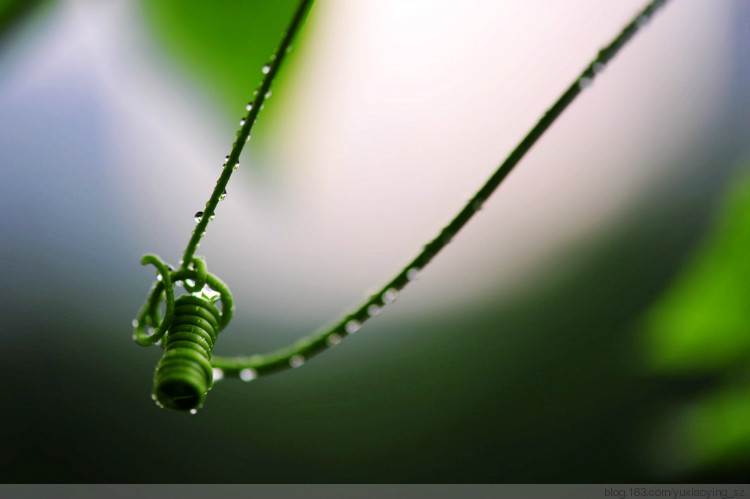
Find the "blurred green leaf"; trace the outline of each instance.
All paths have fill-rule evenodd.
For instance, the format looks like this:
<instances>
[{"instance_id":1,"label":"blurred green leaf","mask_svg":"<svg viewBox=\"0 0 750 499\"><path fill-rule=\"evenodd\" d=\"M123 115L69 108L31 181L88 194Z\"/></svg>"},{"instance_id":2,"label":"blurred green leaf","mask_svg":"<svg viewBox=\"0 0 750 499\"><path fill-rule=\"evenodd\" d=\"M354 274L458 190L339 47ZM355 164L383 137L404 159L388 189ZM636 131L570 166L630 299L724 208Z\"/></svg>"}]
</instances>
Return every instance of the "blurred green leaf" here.
<instances>
[{"instance_id":1,"label":"blurred green leaf","mask_svg":"<svg viewBox=\"0 0 750 499\"><path fill-rule=\"evenodd\" d=\"M671 413L666 420L654 446L654 451L663 468L671 472L684 473L701 469L729 472L735 469L746 469L750 462L750 425L747 420L750 413L750 386L745 379L706 395Z\"/></svg>"},{"instance_id":2,"label":"blurred green leaf","mask_svg":"<svg viewBox=\"0 0 750 499\"><path fill-rule=\"evenodd\" d=\"M44 4L50 5L52 1L36 0L0 0L0 43L11 29L20 24L35 10L39 7Z\"/></svg>"},{"instance_id":3,"label":"blurred green leaf","mask_svg":"<svg viewBox=\"0 0 750 499\"><path fill-rule=\"evenodd\" d=\"M713 234L709 236L682 273L673 283L671 287L649 313L646 326L647 354L650 364L660 370L669 372L722 370L727 366L750 359L750 176L746 176L739 181L732 184Z\"/></svg>"},{"instance_id":4,"label":"blurred green leaf","mask_svg":"<svg viewBox=\"0 0 750 499\"><path fill-rule=\"evenodd\" d=\"M261 69L278 45L298 3L297 0L276 0L272 2L256 0L234 0L217 3L198 0L143 0L141 4L146 24L169 56L178 60L180 65L189 73L208 87L224 110L237 113L237 120L244 112L244 107L262 76ZM288 72L288 68L283 68L280 74L281 80ZM260 121L261 125L267 121L268 109ZM272 111L276 106L266 106Z\"/></svg>"},{"instance_id":5,"label":"blurred green leaf","mask_svg":"<svg viewBox=\"0 0 750 499\"><path fill-rule=\"evenodd\" d=\"M731 185L713 232L705 240L686 267L648 314L646 324L647 356L649 364L658 371L679 374L718 374L721 378L721 385L666 417L664 430L655 447L655 452L661 465L676 473L699 469L730 469L746 466L750 460L750 426L747 422L750 411L750 387L746 377L735 377L738 372L746 373L750 358L750 176L745 176Z\"/></svg>"},{"instance_id":6,"label":"blurred green leaf","mask_svg":"<svg viewBox=\"0 0 750 499\"><path fill-rule=\"evenodd\" d=\"M750 425L747 420L750 415L750 388L745 382L743 385L715 393L701 400L685 413L683 432L686 438L687 449L684 457L699 466L716 466L734 462L750 463Z\"/></svg>"}]
</instances>

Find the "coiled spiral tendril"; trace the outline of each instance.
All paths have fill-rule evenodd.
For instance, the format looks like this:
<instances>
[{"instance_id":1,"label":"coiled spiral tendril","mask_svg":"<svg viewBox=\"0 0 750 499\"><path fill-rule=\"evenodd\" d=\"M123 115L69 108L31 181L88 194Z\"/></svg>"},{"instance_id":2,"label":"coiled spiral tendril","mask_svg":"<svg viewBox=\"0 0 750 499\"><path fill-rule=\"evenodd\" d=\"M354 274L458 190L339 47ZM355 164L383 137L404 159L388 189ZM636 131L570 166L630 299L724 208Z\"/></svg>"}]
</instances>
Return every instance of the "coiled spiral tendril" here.
<instances>
[{"instance_id":1,"label":"coiled spiral tendril","mask_svg":"<svg viewBox=\"0 0 750 499\"><path fill-rule=\"evenodd\" d=\"M227 286L216 277L208 273L203 259L193 258L193 268L182 268L174 272L155 255L145 255L141 264L153 264L156 268L160 279L153 288L146 302L134 323L135 330L134 339L138 344L146 346L161 343L164 353L156 368L152 397L160 407L184 411L194 411L201 407L213 383L213 373L211 365L211 353L219 333L228 323L233 313L233 301ZM183 281L185 289L193 294L174 298L173 283ZM160 319L159 308L163 296L166 306L164 318ZM221 312L211 303L217 299L221 300ZM153 331L149 334L147 328Z\"/></svg>"},{"instance_id":2,"label":"coiled spiral tendril","mask_svg":"<svg viewBox=\"0 0 750 499\"><path fill-rule=\"evenodd\" d=\"M218 332L219 311L213 305L204 299L193 296L182 296L176 300L174 318L163 342L164 354L157 367L154 379L154 395L157 402L168 408L180 410L190 410L202 406L207 392L212 386L213 376L210 361L211 354Z\"/></svg>"}]
</instances>

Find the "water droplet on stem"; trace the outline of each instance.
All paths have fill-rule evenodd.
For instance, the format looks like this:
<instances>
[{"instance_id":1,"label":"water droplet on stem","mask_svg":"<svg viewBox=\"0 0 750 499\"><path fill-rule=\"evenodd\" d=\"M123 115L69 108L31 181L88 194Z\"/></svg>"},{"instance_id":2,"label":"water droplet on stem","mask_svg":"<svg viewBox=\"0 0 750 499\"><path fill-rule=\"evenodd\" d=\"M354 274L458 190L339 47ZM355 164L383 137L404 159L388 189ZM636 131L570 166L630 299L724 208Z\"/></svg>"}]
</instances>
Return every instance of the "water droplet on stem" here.
<instances>
[{"instance_id":1,"label":"water droplet on stem","mask_svg":"<svg viewBox=\"0 0 750 499\"><path fill-rule=\"evenodd\" d=\"M257 373L254 369L246 368L247 369L243 369L239 372L239 376L242 381L248 382L253 380L257 378Z\"/></svg>"},{"instance_id":2,"label":"water droplet on stem","mask_svg":"<svg viewBox=\"0 0 750 499\"><path fill-rule=\"evenodd\" d=\"M360 323L355 320L351 320L346 323L345 328L347 333L352 334L356 333L361 327Z\"/></svg>"},{"instance_id":3,"label":"water droplet on stem","mask_svg":"<svg viewBox=\"0 0 750 499\"><path fill-rule=\"evenodd\" d=\"M389 288L388 290L384 292L382 296L382 300L384 304L389 304L396 300L398 296L398 292L397 290L393 288Z\"/></svg>"}]
</instances>

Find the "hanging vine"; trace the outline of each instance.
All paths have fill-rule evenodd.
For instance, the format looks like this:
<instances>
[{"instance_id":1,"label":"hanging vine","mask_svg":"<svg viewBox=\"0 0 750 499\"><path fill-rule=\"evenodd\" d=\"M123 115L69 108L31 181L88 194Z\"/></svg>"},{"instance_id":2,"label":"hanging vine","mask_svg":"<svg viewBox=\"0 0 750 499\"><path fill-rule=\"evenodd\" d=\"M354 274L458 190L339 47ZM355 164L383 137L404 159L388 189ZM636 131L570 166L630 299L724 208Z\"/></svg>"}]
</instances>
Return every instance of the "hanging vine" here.
<instances>
[{"instance_id":1,"label":"hanging vine","mask_svg":"<svg viewBox=\"0 0 750 499\"><path fill-rule=\"evenodd\" d=\"M233 314L234 304L229 288L220 280L208 272L204 260L194 255L220 200L226 199L226 187L232 174L239 166L239 157L266 98L270 96L271 85L313 1L301 0L276 51L262 70L264 77L252 100L246 107L247 115L243 118L230 154L226 156L222 172L204 210L195 214L196 226L189 241L178 269L174 270L155 255L144 255L142 263L156 266L157 279L143 307L133 322L135 342L143 346L159 344L165 351L156 368L152 398L162 407L195 413L203 404L215 378L236 377L246 381L287 368L299 367L307 360L359 330L365 322L395 300L408 283L416 279L420 273L482 207L484 203L550 126L613 58L619 51L667 0L653 0L626 25L610 44L600 50L597 55L545 113L491 176L458 213L420 253L394 277L355 310L342 316L331 325L309 335L288 346L265 354L231 357L212 356L212 350L219 334L228 324ZM190 294L175 299L173 287L180 283ZM159 316L162 301L165 305L164 317ZM220 311L215 305L219 300L222 306Z\"/></svg>"}]
</instances>

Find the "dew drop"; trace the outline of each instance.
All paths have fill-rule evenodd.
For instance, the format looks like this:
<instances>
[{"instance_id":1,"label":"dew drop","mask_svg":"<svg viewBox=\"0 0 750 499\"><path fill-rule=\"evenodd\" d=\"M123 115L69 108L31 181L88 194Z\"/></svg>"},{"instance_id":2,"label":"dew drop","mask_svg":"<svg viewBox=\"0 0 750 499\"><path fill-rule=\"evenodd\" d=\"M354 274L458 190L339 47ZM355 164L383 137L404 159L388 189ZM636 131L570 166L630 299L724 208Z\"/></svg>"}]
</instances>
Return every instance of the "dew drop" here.
<instances>
[{"instance_id":1,"label":"dew drop","mask_svg":"<svg viewBox=\"0 0 750 499\"><path fill-rule=\"evenodd\" d=\"M410 268L407 272L407 279L410 281L414 281L418 279L420 274L420 273L419 269L415 268Z\"/></svg>"},{"instance_id":2,"label":"dew drop","mask_svg":"<svg viewBox=\"0 0 750 499\"><path fill-rule=\"evenodd\" d=\"M480 211L483 207L483 201L479 199L475 199L472 203L472 207L475 212L476 212Z\"/></svg>"},{"instance_id":3,"label":"dew drop","mask_svg":"<svg viewBox=\"0 0 750 499\"><path fill-rule=\"evenodd\" d=\"M226 156L225 156L223 164L226 165L228 163L230 156L228 155Z\"/></svg>"},{"instance_id":4,"label":"dew drop","mask_svg":"<svg viewBox=\"0 0 750 499\"><path fill-rule=\"evenodd\" d=\"M356 333L361 327L360 323L355 320L351 320L346 323L345 328L347 332L347 333L352 334Z\"/></svg>"},{"instance_id":5,"label":"dew drop","mask_svg":"<svg viewBox=\"0 0 750 499\"><path fill-rule=\"evenodd\" d=\"M155 394L153 392L151 395L152 400L157 401L157 398Z\"/></svg>"},{"instance_id":6,"label":"dew drop","mask_svg":"<svg viewBox=\"0 0 750 499\"><path fill-rule=\"evenodd\" d=\"M251 137L251 133L250 135L249 133L246 139L246 142L250 141Z\"/></svg>"},{"instance_id":7,"label":"dew drop","mask_svg":"<svg viewBox=\"0 0 750 499\"><path fill-rule=\"evenodd\" d=\"M337 334L334 333L328 337L326 341L329 346L334 346L340 343L341 341L341 337Z\"/></svg>"},{"instance_id":8,"label":"dew drop","mask_svg":"<svg viewBox=\"0 0 750 499\"><path fill-rule=\"evenodd\" d=\"M637 20L637 24L638 28L643 28L649 24L649 17L645 15L640 15Z\"/></svg>"},{"instance_id":9,"label":"dew drop","mask_svg":"<svg viewBox=\"0 0 750 499\"><path fill-rule=\"evenodd\" d=\"M249 102L246 106L246 110L249 111L251 111L253 107L253 106L252 102Z\"/></svg>"},{"instance_id":10,"label":"dew drop","mask_svg":"<svg viewBox=\"0 0 750 499\"><path fill-rule=\"evenodd\" d=\"M586 77L582 77L579 81L579 89L584 90L591 86L592 80L591 82L591 78Z\"/></svg>"},{"instance_id":11,"label":"dew drop","mask_svg":"<svg viewBox=\"0 0 750 499\"><path fill-rule=\"evenodd\" d=\"M214 368L212 369L212 373L213 381L216 382L221 381L224 377L224 373L222 369L218 368Z\"/></svg>"},{"instance_id":12,"label":"dew drop","mask_svg":"<svg viewBox=\"0 0 750 499\"><path fill-rule=\"evenodd\" d=\"M389 304L396 300L398 296L398 292L397 290L393 288L389 288L388 290L384 292L382 296L382 300L384 304Z\"/></svg>"},{"instance_id":13,"label":"dew drop","mask_svg":"<svg viewBox=\"0 0 750 499\"><path fill-rule=\"evenodd\" d=\"M132 327L134 327L134 328L139 326L139 322L138 319L133 319L131 322Z\"/></svg>"},{"instance_id":14,"label":"dew drop","mask_svg":"<svg viewBox=\"0 0 750 499\"><path fill-rule=\"evenodd\" d=\"M153 327L149 327L147 331L147 332L149 336L154 334L155 333L155 329Z\"/></svg>"},{"instance_id":15,"label":"dew drop","mask_svg":"<svg viewBox=\"0 0 750 499\"><path fill-rule=\"evenodd\" d=\"M257 378L257 373L254 369L246 368L247 369L243 369L239 372L239 376L242 381L248 382L253 380Z\"/></svg>"},{"instance_id":16,"label":"dew drop","mask_svg":"<svg viewBox=\"0 0 750 499\"><path fill-rule=\"evenodd\" d=\"M131 336L132 340L136 341L137 339L137 337L135 333Z\"/></svg>"},{"instance_id":17,"label":"dew drop","mask_svg":"<svg viewBox=\"0 0 750 499\"><path fill-rule=\"evenodd\" d=\"M272 91L270 90L268 90L265 95L266 100L267 99L271 97L272 95Z\"/></svg>"},{"instance_id":18,"label":"dew drop","mask_svg":"<svg viewBox=\"0 0 750 499\"><path fill-rule=\"evenodd\" d=\"M184 281L187 286L190 287L194 287L196 282L190 279L185 279Z\"/></svg>"},{"instance_id":19,"label":"dew drop","mask_svg":"<svg viewBox=\"0 0 750 499\"><path fill-rule=\"evenodd\" d=\"M262 72L263 74L267 74L269 73L271 68L270 64L267 64L262 67Z\"/></svg>"},{"instance_id":20,"label":"dew drop","mask_svg":"<svg viewBox=\"0 0 750 499\"><path fill-rule=\"evenodd\" d=\"M219 199L221 200L225 200L227 196L227 193L226 188L220 196Z\"/></svg>"},{"instance_id":21,"label":"dew drop","mask_svg":"<svg viewBox=\"0 0 750 499\"><path fill-rule=\"evenodd\" d=\"M163 278L161 273L158 273L156 276L157 281L162 281Z\"/></svg>"},{"instance_id":22,"label":"dew drop","mask_svg":"<svg viewBox=\"0 0 750 499\"><path fill-rule=\"evenodd\" d=\"M602 63L598 62L597 62L593 64L593 70L595 74L599 74L603 72L606 67L606 65Z\"/></svg>"},{"instance_id":23,"label":"dew drop","mask_svg":"<svg viewBox=\"0 0 750 499\"><path fill-rule=\"evenodd\" d=\"M189 410L189 412L192 416L193 415L197 414L198 410L195 408L193 408Z\"/></svg>"},{"instance_id":24,"label":"dew drop","mask_svg":"<svg viewBox=\"0 0 750 499\"><path fill-rule=\"evenodd\" d=\"M209 221L213 221L215 219L215 215L213 214L209 217Z\"/></svg>"},{"instance_id":25,"label":"dew drop","mask_svg":"<svg viewBox=\"0 0 750 499\"><path fill-rule=\"evenodd\" d=\"M237 171L240 165L239 161L238 161L234 164L233 169L233 170Z\"/></svg>"},{"instance_id":26,"label":"dew drop","mask_svg":"<svg viewBox=\"0 0 750 499\"><path fill-rule=\"evenodd\" d=\"M368 307L367 311L369 316L373 317L379 314L381 310L377 305L373 304Z\"/></svg>"},{"instance_id":27,"label":"dew drop","mask_svg":"<svg viewBox=\"0 0 750 499\"><path fill-rule=\"evenodd\" d=\"M195 222L198 223L200 222L203 216L204 212L203 211L199 211L195 213L194 218Z\"/></svg>"},{"instance_id":28,"label":"dew drop","mask_svg":"<svg viewBox=\"0 0 750 499\"><path fill-rule=\"evenodd\" d=\"M305 358L301 355L295 355L289 359L289 363L292 368L296 368L299 367L304 364L305 360Z\"/></svg>"},{"instance_id":29,"label":"dew drop","mask_svg":"<svg viewBox=\"0 0 750 499\"><path fill-rule=\"evenodd\" d=\"M246 122L246 119L244 118L242 118L239 123L240 126L244 126Z\"/></svg>"}]
</instances>

